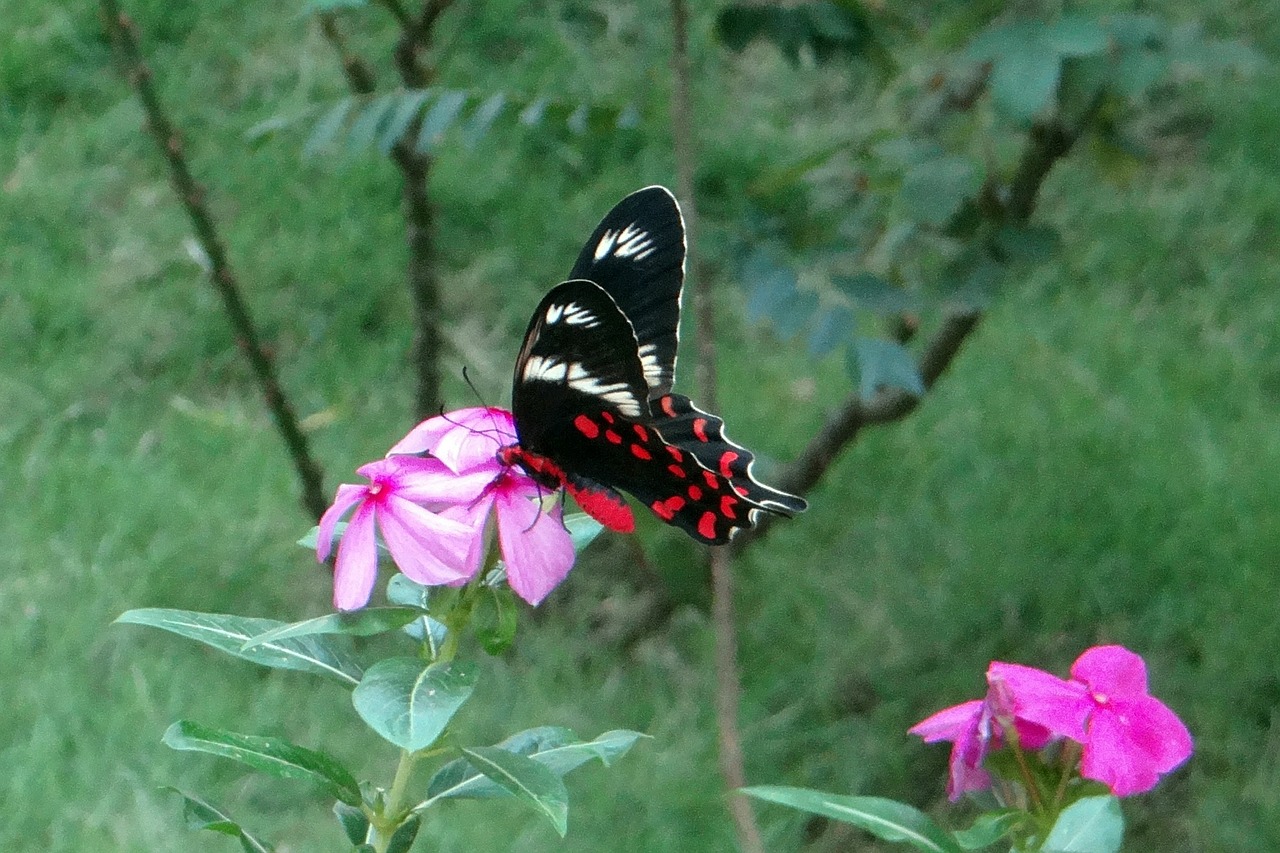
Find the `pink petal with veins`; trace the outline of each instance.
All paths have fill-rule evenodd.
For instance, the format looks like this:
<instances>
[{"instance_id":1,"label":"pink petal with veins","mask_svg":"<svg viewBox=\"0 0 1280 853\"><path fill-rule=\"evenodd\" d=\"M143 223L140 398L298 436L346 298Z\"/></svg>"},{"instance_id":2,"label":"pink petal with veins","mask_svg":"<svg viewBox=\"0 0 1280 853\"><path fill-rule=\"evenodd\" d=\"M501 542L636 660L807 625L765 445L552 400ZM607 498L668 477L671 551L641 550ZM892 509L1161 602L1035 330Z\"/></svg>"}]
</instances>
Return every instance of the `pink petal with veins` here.
<instances>
[{"instance_id":1,"label":"pink petal with veins","mask_svg":"<svg viewBox=\"0 0 1280 853\"><path fill-rule=\"evenodd\" d=\"M377 554L374 533L374 505L367 502L358 507L346 529L338 547L334 581L334 606L339 610L353 610L364 606L369 600L377 574Z\"/></svg>"},{"instance_id":2,"label":"pink petal with veins","mask_svg":"<svg viewBox=\"0 0 1280 853\"><path fill-rule=\"evenodd\" d=\"M325 511L318 524L316 548L318 562L324 562L328 559L336 526L342 515L367 495L368 486L343 484L338 486L333 504Z\"/></svg>"},{"instance_id":3,"label":"pink petal with veins","mask_svg":"<svg viewBox=\"0 0 1280 853\"><path fill-rule=\"evenodd\" d=\"M566 577L575 559L572 540L562 521L560 504L546 510L524 489L508 487L498 489L495 496L498 527L501 549L506 566L509 585L522 599L535 606Z\"/></svg>"},{"instance_id":4,"label":"pink petal with veins","mask_svg":"<svg viewBox=\"0 0 1280 853\"><path fill-rule=\"evenodd\" d=\"M1143 658L1121 646L1110 645L1090 648L1079 657L1071 668L1071 677L1088 685L1090 691L1110 697L1137 697L1146 696L1148 692L1147 672Z\"/></svg>"}]
</instances>

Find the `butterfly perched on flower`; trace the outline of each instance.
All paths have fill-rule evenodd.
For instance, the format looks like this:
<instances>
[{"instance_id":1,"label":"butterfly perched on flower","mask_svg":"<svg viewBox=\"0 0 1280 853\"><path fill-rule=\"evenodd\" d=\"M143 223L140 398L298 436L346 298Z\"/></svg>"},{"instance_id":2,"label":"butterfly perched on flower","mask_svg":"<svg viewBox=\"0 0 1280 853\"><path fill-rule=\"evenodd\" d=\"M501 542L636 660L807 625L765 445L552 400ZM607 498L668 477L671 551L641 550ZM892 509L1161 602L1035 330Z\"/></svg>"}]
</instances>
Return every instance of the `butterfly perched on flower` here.
<instances>
[{"instance_id":1,"label":"butterfly perched on flower","mask_svg":"<svg viewBox=\"0 0 1280 853\"><path fill-rule=\"evenodd\" d=\"M683 220L675 197L663 187L651 186L627 196L604 217L582 250L566 281L551 289L534 311L515 365L512 404L517 442L499 450L502 463L518 466L549 489L565 488L586 512L608 528L628 533L635 526L631 510L618 490L632 494L662 519L704 543L721 544L755 523L761 512L790 516L807 508L804 499L766 486L752 475L753 453L727 439L722 419L698 409L687 397L673 392L686 247Z\"/></svg>"}]
</instances>

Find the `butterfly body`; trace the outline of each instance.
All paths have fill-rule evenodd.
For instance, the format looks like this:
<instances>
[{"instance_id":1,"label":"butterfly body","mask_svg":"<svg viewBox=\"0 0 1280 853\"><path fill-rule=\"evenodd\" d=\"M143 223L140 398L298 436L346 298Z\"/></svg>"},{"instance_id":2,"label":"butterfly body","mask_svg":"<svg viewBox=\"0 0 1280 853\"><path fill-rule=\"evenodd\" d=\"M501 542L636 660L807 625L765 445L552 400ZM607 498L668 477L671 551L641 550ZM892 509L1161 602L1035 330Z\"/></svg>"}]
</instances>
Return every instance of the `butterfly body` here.
<instances>
[{"instance_id":1,"label":"butterfly body","mask_svg":"<svg viewBox=\"0 0 1280 853\"><path fill-rule=\"evenodd\" d=\"M550 290L533 314L516 364L512 406L519 442L500 451L504 463L516 464L549 489L564 487L586 512L612 529L629 531L635 524L619 489L634 495L665 522L678 526L700 541L718 545L752 524L760 511L790 515L805 509L805 501L759 483L750 472L753 454L724 437L723 422L671 391L674 376L685 249L683 224L674 197L662 187L651 187L629 195L606 216L582 250L569 280Z\"/></svg>"}]
</instances>

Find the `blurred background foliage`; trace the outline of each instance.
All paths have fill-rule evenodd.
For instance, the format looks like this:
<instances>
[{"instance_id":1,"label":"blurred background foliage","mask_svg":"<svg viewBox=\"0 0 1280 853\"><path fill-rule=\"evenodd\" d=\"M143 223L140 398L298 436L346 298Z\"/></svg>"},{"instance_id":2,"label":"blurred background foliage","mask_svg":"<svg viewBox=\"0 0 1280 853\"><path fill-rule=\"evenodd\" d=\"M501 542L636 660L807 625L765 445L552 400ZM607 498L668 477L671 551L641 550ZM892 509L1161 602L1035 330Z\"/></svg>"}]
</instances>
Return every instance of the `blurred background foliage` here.
<instances>
[{"instance_id":1,"label":"blurred background foliage","mask_svg":"<svg viewBox=\"0 0 1280 853\"><path fill-rule=\"evenodd\" d=\"M984 309L986 317L946 377L907 421L866 433L810 496L813 509L747 553L738 570L748 778L941 805L945 751L908 740L906 727L937 708L976 695L991 657L1062 671L1087 644L1119 641L1148 657L1155 691L1182 715L1197 738L1198 755L1154 794L1129 804L1130 850L1266 850L1280 846L1280 576L1275 484L1280 477L1279 209L1278 21L1268 2L916 3L697 4L691 29L702 269L718 287L722 410L736 437L776 464L795 456L837 402L887 385L915 389L914 341L948 311ZM2 849L164 851L234 844L185 834L164 783L214 793L254 832L291 850L333 849L342 836L312 792L168 752L158 738L175 717L326 745L366 775L381 776L394 757L359 725L342 691L295 673L266 672L109 622L127 607L164 606L300 619L328 608L327 575L291 544L307 526L291 471L202 272L201 260L90 5L2 0L6 32L0 54L0 443L8 507L0 523L0 645ZM428 119L444 304L446 400L471 405L464 365L486 402L505 404L512 360L531 306L563 275L598 217L629 190L672 180L668 6L560 0L458 3L440 20L432 91L353 100L308 4L127 2L272 350L332 486L408 430L413 413L399 179L377 147L412 108ZM638 537L654 570L637 560L635 541L602 538L548 603L524 620L515 651L491 660L463 723L478 743L533 724L639 729L654 736L612 769L588 768L568 781L573 803L568 840L519 809L460 803L423 827L419 849L726 850L733 844L715 761L710 633L698 553L678 534L646 518ZM1089 130L1051 172L1030 221L1001 213L1031 127L1087 114ZM837 829L768 807L759 812L770 850L875 849ZM386 64L396 25L375 8L343 3L353 50Z\"/></svg>"}]
</instances>

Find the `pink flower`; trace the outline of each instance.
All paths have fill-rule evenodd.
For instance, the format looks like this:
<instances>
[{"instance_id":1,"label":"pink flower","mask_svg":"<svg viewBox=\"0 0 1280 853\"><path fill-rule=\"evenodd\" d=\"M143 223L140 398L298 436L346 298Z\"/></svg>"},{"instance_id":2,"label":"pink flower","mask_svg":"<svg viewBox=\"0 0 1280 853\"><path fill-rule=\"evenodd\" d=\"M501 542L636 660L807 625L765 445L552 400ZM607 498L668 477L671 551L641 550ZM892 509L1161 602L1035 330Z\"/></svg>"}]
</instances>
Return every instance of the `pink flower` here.
<instances>
[{"instance_id":1,"label":"pink flower","mask_svg":"<svg viewBox=\"0 0 1280 853\"><path fill-rule=\"evenodd\" d=\"M920 736L927 743L950 741L953 745L949 766L947 791L950 801L958 801L966 792L984 790L991 786L991 776L982 766L988 752L1000 749L1004 744L1004 725L1011 721L1015 727L1022 748L1035 750L1044 747L1052 737L1049 731L1014 714L1011 696L1003 682L993 682L984 700L972 700L940 711L910 728L909 733Z\"/></svg>"},{"instance_id":2,"label":"pink flower","mask_svg":"<svg viewBox=\"0 0 1280 853\"><path fill-rule=\"evenodd\" d=\"M516 441L511 413L498 409L475 407L425 420L394 446L386 459L363 466L358 472L372 481L366 486L340 485L333 505L321 519L316 556L327 559L335 524L353 506L357 507L339 545L335 577L335 606L345 611L366 605L376 578L377 559L374 529L376 521L396 565L410 578L425 585L461 584L474 577L484 560L489 516L493 514L510 587L527 602L537 605L566 576L574 561L573 542L563 523L561 505L547 502L548 492L518 467L502 463L498 451Z\"/></svg>"},{"instance_id":3,"label":"pink flower","mask_svg":"<svg viewBox=\"0 0 1280 853\"><path fill-rule=\"evenodd\" d=\"M377 562L375 527L380 531L394 562L406 576L422 584L453 584L465 582L478 568L467 561L472 531L460 521L446 518L423 507L427 503L452 503L473 498L487 485L482 477L453 475L439 460L410 457L394 457L363 465L357 472L371 481L366 485L339 485L334 502L320 520L317 541L317 557L321 561L327 560L336 523L352 506L356 508L340 542L335 569L334 605L339 610L352 610L367 604L376 578Z\"/></svg>"}]
</instances>

